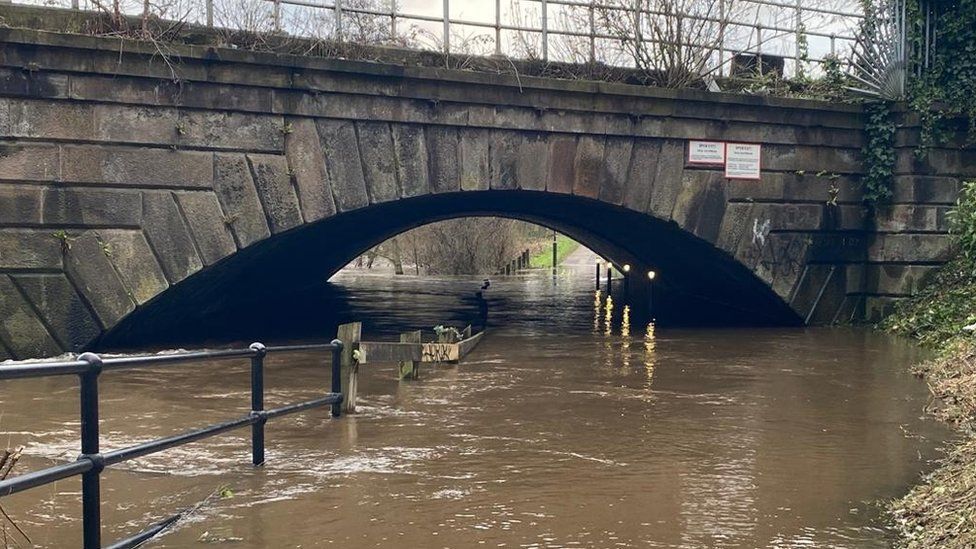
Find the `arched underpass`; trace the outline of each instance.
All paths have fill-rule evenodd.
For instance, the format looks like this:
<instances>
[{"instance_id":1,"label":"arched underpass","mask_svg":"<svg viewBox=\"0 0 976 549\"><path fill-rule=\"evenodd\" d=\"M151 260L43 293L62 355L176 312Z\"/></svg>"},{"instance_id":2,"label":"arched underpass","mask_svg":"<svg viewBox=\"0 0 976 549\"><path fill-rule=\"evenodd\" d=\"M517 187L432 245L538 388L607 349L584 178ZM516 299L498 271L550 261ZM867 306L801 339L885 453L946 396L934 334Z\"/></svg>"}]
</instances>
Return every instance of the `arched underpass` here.
<instances>
[{"instance_id":1,"label":"arched underpass","mask_svg":"<svg viewBox=\"0 0 976 549\"><path fill-rule=\"evenodd\" d=\"M240 324L265 315L295 315L312 321L326 317L308 298L325 280L367 249L409 229L439 220L470 216L495 216L519 219L550 227L575 239L617 265L632 265L631 290L634 296L646 295L644 273L651 269L660 275L655 280L655 309L658 320L663 324L700 325L795 325L803 322L769 286L723 251L671 223L584 197L529 191L476 191L433 195L380 204L339 215L274 236L241 251L173 286L140 308L95 342L94 347L111 348L189 341L220 330Z\"/></svg>"}]
</instances>

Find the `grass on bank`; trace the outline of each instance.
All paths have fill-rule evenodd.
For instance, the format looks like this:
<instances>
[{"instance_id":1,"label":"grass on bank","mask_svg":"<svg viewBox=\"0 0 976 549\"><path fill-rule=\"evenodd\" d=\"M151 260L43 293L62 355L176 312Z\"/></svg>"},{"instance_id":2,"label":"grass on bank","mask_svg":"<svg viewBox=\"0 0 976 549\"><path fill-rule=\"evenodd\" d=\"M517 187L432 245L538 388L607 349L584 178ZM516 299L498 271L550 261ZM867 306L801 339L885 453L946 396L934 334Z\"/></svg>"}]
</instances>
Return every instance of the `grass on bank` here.
<instances>
[{"instance_id":1,"label":"grass on bank","mask_svg":"<svg viewBox=\"0 0 976 549\"><path fill-rule=\"evenodd\" d=\"M958 442L950 449L938 469L928 475L905 496L890 503L889 511L900 534L899 546L912 549L931 548L959 549L976 547L976 332L965 328L976 323L976 181L965 184L956 207L950 215L950 227L954 236L957 255L928 281L918 295L902 303L893 315L882 323L882 329L912 338L937 352L936 357L913 368L915 374L926 379L933 398L928 409L934 416L955 426L960 434Z\"/></svg>"},{"instance_id":2,"label":"grass on bank","mask_svg":"<svg viewBox=\"0 0 976 549\"><path fill-rule=\"evenodd\" d=\"M557 264L561 263L572 253L581 245L567 236L561 234L557 234ZM551 242L548 242L544 248L539 252L530 257L530 268L552 268L552 251Z\"/></svg>"}]
</instances>

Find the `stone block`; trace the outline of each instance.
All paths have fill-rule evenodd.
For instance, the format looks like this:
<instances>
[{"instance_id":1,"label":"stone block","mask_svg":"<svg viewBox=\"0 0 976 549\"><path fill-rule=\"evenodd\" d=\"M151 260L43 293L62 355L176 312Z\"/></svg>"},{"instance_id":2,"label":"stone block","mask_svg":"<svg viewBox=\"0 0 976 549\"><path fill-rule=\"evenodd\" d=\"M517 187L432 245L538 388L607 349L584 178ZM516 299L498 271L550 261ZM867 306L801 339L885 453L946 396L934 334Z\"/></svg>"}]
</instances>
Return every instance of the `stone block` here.
<instances>
[{"instance_id":1,"label":"stone block","mask_svg":"<svg viewBox=\"0 0 976 549\"><path fill-rule=\"evenodd\" d=\"M16 224L20 225L31 224L37 224L41 223L43 187L31 185L0 184L0 222L7 224Z\"/></svg>"},{"instance_id":2,"label":"stone block","mask_svg":"<svg viewBox=\"0 0 976 549\"><path fill-rule=\"evenodd\" d=\"M62 251L63 241L56 236L53 231L44 229L0 229L0 269L6 269L21 270L25 269L48 270L60 270L62 266Z\"/></svg>"},{"instance_id":3,"label":"stone block","mask_svg":"<svg viewBox=\"0 0 976 549\"><path fill-rule=\"evenodd\" d=\"M33 305L46 325L50 327L52 335L64 350L77 351L81 350L99 335L101 330L96 319L64 274L25 274L12 276L16 284Z\"/></svg>"},{"instance_id":4,"label":"stone block","mask_svg":"<svg viewBox=\"0 0 976 549\"><path fill-rule=\"evenodd\" d=\"M232 233L223 215L216 194L209 192L176 192L175 196L177 203L185 218L201 256L202 263L206 266L211 265L235 252L236 248Z\"/></svg>"},{"instance_id":5,"label":"stone block","mask_svg":"<svg viewBox=\"0 0 976 549\"><path fill-rule=\"evenodd\" d=\"M142 232L137 230L120 230L106 229L98 232L110 259L132 299L140 306L167 289L169 285L163 272Z\"/></svg>"},{"instance_id":6,"label":"stone block","mask_svg":"<svg viewBox=\"0 0 976 549\"><path fill-rule=\"evenodd\" d=\"M293 175L303 216L306 222L313 222L334 215L336 211L329 174L326 167L324 155L314 121L307 118L295 118L287 120L292 130L285 137L285 152L289 167Z\"/></svg>"},{"instance_id":7,"label":"stone block","mask_svg":"<svg viewBox=\"0 0 976 549\"><path fill-rule=\"evenodd\" d=\"M59 149L57 145L35 144L6 143L0 145L0 180L17 182L32 181L53 182L59 180L60 172L60 158Z\"/></svg>"},{"instance_id":8,"label":"stone block","mask_svg":"<svg viewBox=\"0 0 976 549\"><path fill-rule=\"evenodd\" d=\"M429 178L427 145L423 126L417 125L394 124L392 127L394 148L398 177L403 198L415 197L431 193Z\"/></svg>"},{"instance_id":9,"label":"stone block","mask_svg":"<svg viewBox=\"0 0 976 549\"><path fill-rule=\"evenodd\" d=\"M428 152L428 162L431 191L434 193L453 192L460 190L460 140L457 128L441 126L426 127L426 140Z\"/></svg>"},{"instance_id":10,"label":"stone block","mask_svg":"<svg viewBox=\"0 0 976 549\"><path fill-rule=\"evenodd\" d=\"M633 140L629 138L608 137L605 146L604 163L605 167L604 178L600 187L599 197L601 201L616 205L622 205L630 166L633 144Z\"/></svg>"},{"instance_id":11,"label":"stone block","mask_svg":"<svg viewBox=\"0 0 976 549\"><path fill-rule=\"evenodd\" d=\"M198 110L182 110L179 115L177 137L177 142L181 146L215 149L232 149L258 152L283 153L286 134L295 130L283 117L276 115L263 115L237 112Z\"/></svg>"},{"instance_id":12,"label":"stone block","mask_svg":"<svg viewBox=\"0 0 976 549\"><path fill-rule=\"evenodd\" d=\"M392 131L389 124L385 122L357 122L356 126L359 143L359 149L362 160L362 168L364 172L367 192L371 203L376 204L396 200L399 196L396 162L394 152Z\"/></svg>"},{"instance_id":13,"label":"stone block","mask_svg":"<svg viewBox=\"0 0 976 549\"><path fill-rule=\"evenodd\" d=\"M253 182L249 165L243 154L216 154L214 161L215 165L214 188L224 214L224 222L230 227L238 248L244 248L271 235L264 211Z\"/></svg>"},{"instance_id":14,"label":"stone block","mask_svg":"<svg viewBox=\"0 0 976 549\"><path fill-rule=\"evenodd\" d=\"M77 103L55 102L44 100L27 100L5 99L0 101L0 134L6 138L30 138L52 140L89 140L94 132L92 112L92 106Z\"/></svg>"},{"instance_id":15,"label":"stone block","mask_svg":"<svg viewBox=\"0 0 976 549\"><path fill-rule=\"evenodd\" d=\"M95 140L119 143L140 143L158 146L172 146L177 145L180 131L179 112L173 107L151 107L103 104L93 105L93 132L84 140Z\"/></svg>"},{"instance_id":16,"label":"stone block","mask_svg":"<svg viewBox=\"0 0 976 549\"><path fill-rule=\"evenodd\" d=\"M598 198L601 184L606 177L606 168L604 164L605 138L598 136L584 135L579 138L574 165L575 179L573 185L573 194L590 198Z\"/></svg>"},{"instance_id":17,"label":"stone block","mask_svg":"<svg viewBox=\"0 0 976 549\"><path fill-rule=\"evenodd\" d=\"M680 185L685 163L685 142L673 140L662 141L659 157L656 168L652 193L647 213L664 220L671 220L671 215Z\"/></svg>"},{"instance_id":18,"label":"stone block","mask_svg":"<svg viewBox=\"0 0 976 549\"><path fill-rule=\"evenodd\" d=\"M523 134L517 153L518 157L516 167L516 184L518 188L536 191L545 191L547 179L549 162L548 163L549 146L546 134L534 132Z\"/></svg>"},{"instance_id":19,"label":"stone block","mask_svg":"<svg viewBox=\"0 0 976 549\"><path fill-rule=\"evenodd\" d=\"M891 203L908 203L953 205L958 197L960 186L960 179L952 177L908 175L906 176L895 176L892 186Z\"/></svg>"},{"instance_id":20,"label":"stone block","mask_svg":"<svg viewBox=\"0 0 976 549\"><path fill-rule=\"evenodd\" d=\"M659 158L661 146L661 140L639 139L632 146L632 160L623 191L623 206L631 210L643 213L648 210Z\"/></svg>"},{"instance_id":21,"label":"stone block","mask_svg":"<svg viewBox=\"0 0 976 549\"><path fill-rule=\"evenodd\" d=\"M56 355L62 353L62 348L47 330L25 298L20 293L9 276L0 274L0 338L17 359L41 358Z\"/></svg>"},{"instance_id":22,"label":"stone block","mask_svg":"<svg viewBox=\"0 0 976 549\"><path fill-rule=\"evenodd\" d=\"M116 272L102 241L98 237L96 231L86 231L71 241L71 245L65 256L65 269L70 279L93 309L102 326L108 330L135 309L135 302Z\"/></svg>"},{"instance_id":23,"label":"stone block","mask_svg":"<svg viewBox=\"0 0 976 549\"><path fill-rule=\"evenodd\" d=\"M492 132L492 139L490 147L490 188L494 190L513 190L518 188L516 179L519 154L520 137L517 131L496 130Z\"/></svg>"},{"instance_id":24,"label":"stone block","mask_svg":"<svg viewBox=\"0 0 976 549\"><path fill-rule=\"evenodd\" d=\"M490 160L489 155L491 139L491 132L487 130L465 128L460 131L460 162L461 180L460 184L461 190L488 190L490 179Z\"/></svg>"},{"instance_id":25,"label":"stone block","mask_svg":"<svg viewBox=\"0 0 976 549\"><path fill-rule=\"evenodd\" d=\"M111 189L50 187L45 189L43 196L42 219L45 224L97 227L137 227L141 224L143 216L141 194L137 191Z\"/></svg>"},{"instance_id":26,"label":"stone block","mask_svg":"<svg viewBox=\"0 0 976 549\"><path fill-rule=\"evenodd\" d=\"M951 208L947 206L890 204L877 207L875 218L875 229L880 232L948 232L948 222L946 215Z\"/></svg>"},{"instance_id":27,"label":"stone block","mask_svg":"<svg viewBox=\"0 0 976 549\"><path fill-rule=\"evenodd\" d=\"M279 155L247 154L248 160L257 192L268 220L272 234L276 234L301 225L303 221L297 195L291 181L285 157Z\"/></svg>"},{"instance_id":28,"label":"stone block","mask_svg":"<svg viewBox=\"0 0 976 549\"><path fill-rule=\"evenodd\" d=\"M63 146L62 151L62 179L66 182L113 185L186 188L210 188L213 183L214 166L212 153L136 147L90 146Z\"/></svg>"},{"instance_id":29,"label":"stone block","mask_svg":"<svg viewBox=\"0 0 976 549\"><path fill-rule=\"evenodd\" d=\"M576 166L576 161L578 145L578 138L571 136L559 135L549 138L550 149L548 159L547 174L547 191L571 195L577 177Z\"/></svg>"},{"instance_id":30,"label":"stone block","mask_svg":"<svg viewBox=\"0 0 976 549\"><path fill-rule=\"evenodd\" d=\"M926 277L930 276L938 269L934 265L886 264L869 264L864 266L864 279L865 285L862 291L870 294L900 296L908 296L913 295L919 291Z\"/></svg>"},{"instance_id":31,"label":"stone block","mask_svg":"<svg viewBox=\"0 0 976 549\"><path fill-rule=\"evenodd\" d=\"M868 260L874 262L934 262L947 260L951 250L951 240L948 234L913 234L899 233L897 234L878 234L868 249Z\"/></svg>"},{"instance_id":32,"label":"stone block","mask_svg":"<svg viewBox=\"0 0 976 549\"><path fill-rule=\"evenodd\" d=\"M338 212L344 212L367 206L369 201L355 127L352 122L328 119L319 119L316 123L332 184L332 189Z\"/></svg>"},{"instance_id":33,"label":"stone block","mask_svg":"<svg viewBox=\"0 0 976 549\"><path fill-rule=\"evenodd\" d=\"M695 235L713 244L718 241L727 203L724 180L720 173L696 170L685 170L680 190L677 196L671 218L681 227Z\"/></svg>"},{"instance_id":34,"label":"stone block","mask_svg":"<svg viewBox=\"0 0 976 549\"><path fill-rule=\"evenodd\" d=\"M172 194L168 192L146 192L143 196L144 223L143 228L150 244L157 255L167 279L172 284L179 282L202 268L202 263L196 251L192 237Z\"/></svg>"}]
</instances>

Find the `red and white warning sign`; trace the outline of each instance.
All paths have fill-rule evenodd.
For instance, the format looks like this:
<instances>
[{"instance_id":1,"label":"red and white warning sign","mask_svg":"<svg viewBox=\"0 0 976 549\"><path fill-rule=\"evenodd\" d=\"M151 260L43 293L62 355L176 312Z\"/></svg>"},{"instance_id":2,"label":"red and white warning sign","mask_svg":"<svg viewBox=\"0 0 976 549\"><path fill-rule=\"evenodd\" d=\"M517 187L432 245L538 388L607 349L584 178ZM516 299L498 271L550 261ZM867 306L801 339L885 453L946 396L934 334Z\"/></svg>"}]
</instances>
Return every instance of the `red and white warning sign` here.
<instances>
[{"instance_id":1,"label":"red and white warning sign","mask_svg":"<svg viewBox=\"0 0 976 549\"><path fill-rule=\"evenodd\" d=\"M689 140L688 157L688 162L692 164L724 165L726 160L725 142L716 141L709 141Z\"/></svg>"}]
</instances>

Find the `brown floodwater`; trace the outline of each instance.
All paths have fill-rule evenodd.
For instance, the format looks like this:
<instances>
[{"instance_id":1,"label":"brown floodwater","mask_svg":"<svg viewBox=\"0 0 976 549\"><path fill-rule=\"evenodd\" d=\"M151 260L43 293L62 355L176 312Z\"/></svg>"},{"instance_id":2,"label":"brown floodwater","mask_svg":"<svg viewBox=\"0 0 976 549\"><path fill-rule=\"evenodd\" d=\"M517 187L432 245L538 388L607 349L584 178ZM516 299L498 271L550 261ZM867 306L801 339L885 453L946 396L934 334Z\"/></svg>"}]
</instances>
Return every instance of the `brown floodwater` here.
<instances>
[{"instance_id":1,"label":"brown floodwater","mask_svg":"<svg viewBox=\"0 0 976 549\"><path fill-rule=\"evenodd\" d=\"M618 302L608 318L587 277L564 275L555 286L547 275L494 280L490 293L492 327L481 345L461 364L423 368L421 381L397 382L392 364L363 366L358 414L335 420L323 409L268 422L267 465L250 467L247 429L110 468L103 474L103 539L113 541L183 509L197 507L178 526L147 546L158 548L222 546L247 548L328 547L885 547L890 538L876 502L903 494L930 465L948 431L923 416L927 388L907 372L919 352L905 342L860 329L666 329L635 322ZM246 413L249 392L246 362L107 373L102 376L102 448L113 449ZM342 274L333 281L346 298L345 314L364 320L373 338L476 314L468 297L478 281L448 278L425 280ZM71 460L78 454L77 386L74 378L8 381L0 387L0 444L27 447L16 473ZM2 506L41 547L78 547L80 538L80 481L73 479L3 499ZM329 388L329 369L322 356L297 354L269 359L267 368L268 406L310 397Z\"/></svg>"}]
</instances>

